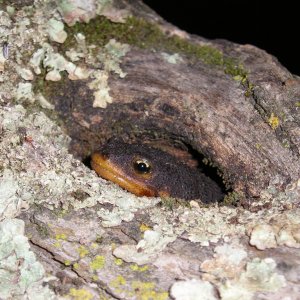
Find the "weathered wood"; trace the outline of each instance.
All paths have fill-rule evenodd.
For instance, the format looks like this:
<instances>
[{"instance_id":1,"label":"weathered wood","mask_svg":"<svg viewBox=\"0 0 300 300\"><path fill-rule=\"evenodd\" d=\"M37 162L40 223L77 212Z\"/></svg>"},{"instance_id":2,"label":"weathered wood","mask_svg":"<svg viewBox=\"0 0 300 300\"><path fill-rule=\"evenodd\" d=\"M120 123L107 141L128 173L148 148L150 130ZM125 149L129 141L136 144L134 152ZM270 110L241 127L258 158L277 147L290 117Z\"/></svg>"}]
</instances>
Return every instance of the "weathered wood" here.
<instances>
[{"instance_id":1,"label":"weathered wood","mask_svg":"<svg viewBox=\"0 0 300 300\"><path fill-rule=\"evenodd\" d=\"M110 95L114 101L105 108L93 108L93 93L88 87L89 81L71 81L67 79L61 84L52 86L50 90L51 99L55 105L57 110L65 119L67 130L73 140L73 152L84 158L97 148L99 144L114 135L122 135L131 139L152 139L158 137L182 142L191 146L213 162L223 173L225 181L237 192L244 192L247 197L259 197L261 191L275 179L283 190L289 182L299 177L300 172L299 149L299 110L296 99L299 95L299 80L282 67L276 60L265 52L252 46L243 46L231 44L226 41L217 41L210 46L224 51L224 58L233 60L233 68L242 68L246 71L243 79L239 74L235 77L225 73L223 68L209 64L200 59L196 60L194 56L182 53L181 58L176 64L169 63L160 52L154 52L149 49L139 49L133 46L123 59L121 69L127 74L125 79L113 74L109 79ZM196 45L203 41L196 37L187 37L187 41Z\"/></svg>"},{"instance_id":2,"label":"weathered wood","mask_svg":"<svg viewBox=\"0 0 300 300\"><path fill-rule=\"evenodd\" d=\"M282 299L286 297L298 299L300 292L299 269L300 263L300 238L299 199L300 195L299 132L299 111L300 80L280 65L277 60L263 51L249 45L240 46L223 40L211 41L185 33L164 21L140 1L118 1L104 15L119 22L124 11L142 19L126 22L120 35L115 26L110 33L105 17L96 17L96 3L91 0L81 7L64 13L56 8L58 2L37 3L31 10L20 7L14 16L15 26L6 12L1 15L8 25L4 26L16 44L11 43L9 60L0 60L5 74L0 73L3 87L0 91L1 101L0 180L0 286L11 289L8 293L11 297L35 299L36 293L32 285L40 279L27 276L34 261L33 254L23 258L20 252L29 253L26 237L16 230L13 217L17 216L19 227L25 221L25 232L30 242L31 248L46 271L39 283L42 300L51 298L43 289L50 288L51 295L67 296L76 299L184 299L188 293L209 299ZM113 136L120 136L127 140L150 141L185 150L187 146L201 153L222 171L224 179L244 201L241 205L221 205L202 206L192 201L188 207L171 199L138 198L105 181L71 155L83 160L102 143ZM59 81L59 74L66 69L70 77L78 79L65 62L68 67L52 74L53 66L47 64L47 56L35 65L32 60L33 53L46 47L49 62L52 53L63 55L74 47L77 53L85 52L80 60L74 62L81 72L79 80L69 80L66 75ZM69 41L59 44L52 41L50 51L45 42L49 34L44 25L54 16L70 23L80 20L90 21L87 25L80 24L68 29ZM122 43L135 41L128 51L112 69L94 57L108 50L104 47L113 38ZM109 82L98 90L105 92L107 87L112 101L103 108L93 107L95 89L91 88L98 70ZM25 80L34 84L33 94L18 97L19 85ZM86 37L86 46L72 40L73 33L83 32ZM23 30L24 36L17 30L23 26L25 16L29 20L31 31ZM10 274L14 273L13 283L2 281L1 274ZM93 35L96 30L104 33L99 42ZM62 128L72 139L68 152L68 137L62 132ZM85 68L94 75L84 77ZM133 22L138 27L139 35L134 30ZM50 105L47 100L55 105L55 111ZM41 75L34 71L40 67Z\"/></svg>"}]
</instances>

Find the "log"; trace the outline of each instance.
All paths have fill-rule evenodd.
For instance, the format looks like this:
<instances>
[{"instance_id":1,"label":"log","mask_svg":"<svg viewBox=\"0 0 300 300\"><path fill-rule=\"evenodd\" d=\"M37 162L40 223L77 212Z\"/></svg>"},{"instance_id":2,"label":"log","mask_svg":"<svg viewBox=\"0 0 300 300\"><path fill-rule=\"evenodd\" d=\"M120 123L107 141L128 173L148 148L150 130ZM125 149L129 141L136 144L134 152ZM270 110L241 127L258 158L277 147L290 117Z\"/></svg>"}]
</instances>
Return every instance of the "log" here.
<instances>
[{"instance_id":1,"label":"log","mask_svg":"<svg viewBox=\"0 0 300 300\"><path fill-rule=\"evenodd\" d=\"M298 299L300 291L299 278L300 217L299 108L300 80L285 69L274 57L251 45L239 45L223 40L211 41L186 33L166 22L140 1L99 2L91 0L82 2L69 0L64 2L57 1L16 3L7 8L1 3L0 23L10 53L0 56L1 102L0 155L0 299L57 299L61 297L75 299L260 299ZM85 163L92 152L112 137L120 137L129 142L136 141L158 145L195 155L216 171L228 189L228 194L222 203L203 205L196 201L185 203L172 199L137 197L98 177Z\"/></svg>"},{"instance_id":2,"label":"log","mask_svg":"<svg viewBox=\"0 0 300 300\"><path fill-rule=\"evenodd\" d=\"M144 37L143 44L151 43L146 49L133 45L122 61L120 67L126 76L122 78L116 74L111 74L108 80L109 90L112 103L99 108L94 102L94 95L89 86L91 80L83 81L72 81L67 79L62 82L47 83L48 95L65 124L68 133L73 140L71 151L83 160L112 136L123 136L130 140L145 140L162 139L187 145L200 153L220 171L226 184L236 192L244 195L249 198L257 198L262 190L275 181L278 188L283 190L287 185L299 177L299 112L297 99L299 96L298 79L282 67L277 60L263 51L249 45L242 46L223 41L208 42L198 37L191 37L187 35L183 38L175 36L177 29L162 22L161 28L147 20L142 22L131 18L132 29L128 29L126 25L118 29L133 35L132 40ZM88 24L80 26L80 31L89 33L94 27L101 32L108 25L101 19L95 19ZM103 41L94 33L92 37L86 36L87 41L91 40L100 46ZM120 33L121 39L126 40L125 33ZM76 33L77 28L71 31L70 36ZM162 30L169 32L164 36ZM156 43L147 41L152 38Z\"/></svg>"}]
</instances>

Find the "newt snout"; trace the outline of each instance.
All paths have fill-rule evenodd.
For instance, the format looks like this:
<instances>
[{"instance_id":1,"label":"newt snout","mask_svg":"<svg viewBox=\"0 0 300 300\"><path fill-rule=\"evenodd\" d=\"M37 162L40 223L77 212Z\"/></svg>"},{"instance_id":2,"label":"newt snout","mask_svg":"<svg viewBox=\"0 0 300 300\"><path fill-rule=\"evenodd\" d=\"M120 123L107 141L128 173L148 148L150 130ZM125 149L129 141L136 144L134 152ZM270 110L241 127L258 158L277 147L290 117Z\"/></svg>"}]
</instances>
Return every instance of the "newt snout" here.
<instances>
[{"instance_id":1,"label":"newt snout","mask_svg":"<svg viewBox=\"0 0 300 300\"><path fill-rule=\"evenodd\" d=\"M167 196L189 200L194 199L199 199L203 202L207 203L221 200L225 196L217 183L203 173L198 169L190 167L168 153L144 144L128 144L120 140L113 140L92 155L91 165L98 175L119 185L123 188L138 196Z\"/></svg>"}]
</instances>

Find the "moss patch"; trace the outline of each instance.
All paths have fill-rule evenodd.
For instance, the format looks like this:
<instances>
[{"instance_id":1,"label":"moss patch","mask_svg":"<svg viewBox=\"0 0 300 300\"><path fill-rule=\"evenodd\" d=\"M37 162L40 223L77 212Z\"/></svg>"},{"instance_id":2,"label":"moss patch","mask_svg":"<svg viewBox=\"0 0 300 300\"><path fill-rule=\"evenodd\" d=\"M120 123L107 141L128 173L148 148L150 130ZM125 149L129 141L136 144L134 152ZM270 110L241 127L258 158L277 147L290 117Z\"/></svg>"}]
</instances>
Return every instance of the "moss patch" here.
<instances>
[{"instance_id":1,"label":"moss patch","mask_svg":"<svg viewBox=\"0 0 300 300\"><path fill-rule=\"evenodd\" d=\"M234 206L238 206L238 205L243 197L244 196L240 193L236 192L231 192L229 193L224 197L223 202L224 205Z\"/></svg>"},{"instance_id":2,"label":"moss patch","mask_svg":"<svg viewBox=\"0 0 300 300\"><path fill-rule=\"evenodd\" d=\"M76 42L74 35L79 32L85 35L87 43L96 45L102 47L108 43L110 39L115 39L119 42L129 44L143 49L147 49L151 48L158 51L176 52L193 58L202 60L206 64L218 66L222 68L226 74L233 76L238 76L244 80L247 74L242 65L232 58L225 57L221 51L209 45L198 45L190 42L177 36L171 36L166 34L156 25L146 20L134 17L128 17L125 23L114 23L102 16L100 16L90 21L88 24L81 23L77 23L72 27L67 28L68 37L64 44L61 45L63 51L76 46Z\"/></svg>"}]
</instances>

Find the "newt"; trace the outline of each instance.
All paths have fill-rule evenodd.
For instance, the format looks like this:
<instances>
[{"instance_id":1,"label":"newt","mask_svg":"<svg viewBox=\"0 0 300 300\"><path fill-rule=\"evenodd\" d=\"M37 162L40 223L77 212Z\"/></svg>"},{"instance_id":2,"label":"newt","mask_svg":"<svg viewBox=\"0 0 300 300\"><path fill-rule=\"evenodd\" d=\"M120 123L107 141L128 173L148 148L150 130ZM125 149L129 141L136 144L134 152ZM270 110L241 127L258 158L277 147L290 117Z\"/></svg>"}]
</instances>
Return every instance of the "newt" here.
<instances>
[{"instance_id":1,"label":"newt","mask_svg":"<svg viewBox=\"0 0 300 300\"><path fill-rule=\"evenodd\" d=\"M189 200L198 199L205 203L220 201L224 197L224 193L217 183L198 169L191 167L180 161L175 157L168 153L148 145L135 143L129 144L121 140L113 139L92 155L91 160L91 165L98 175L119 185L130 192L138 196L163 197L171 197Z\"/></svg>"}]
</instances>

